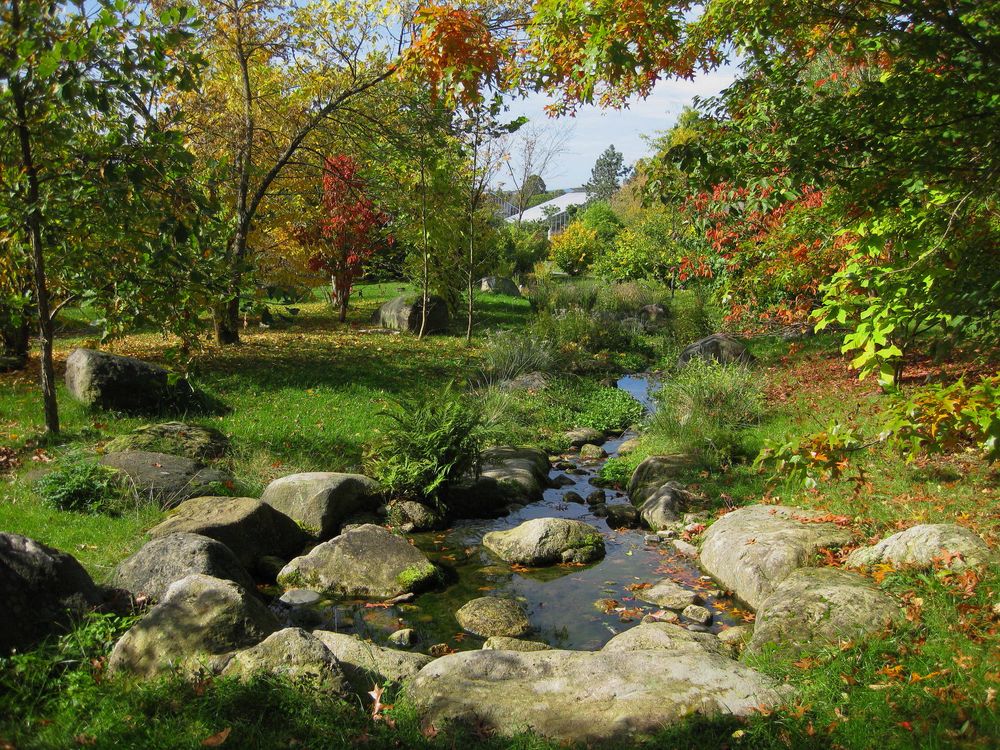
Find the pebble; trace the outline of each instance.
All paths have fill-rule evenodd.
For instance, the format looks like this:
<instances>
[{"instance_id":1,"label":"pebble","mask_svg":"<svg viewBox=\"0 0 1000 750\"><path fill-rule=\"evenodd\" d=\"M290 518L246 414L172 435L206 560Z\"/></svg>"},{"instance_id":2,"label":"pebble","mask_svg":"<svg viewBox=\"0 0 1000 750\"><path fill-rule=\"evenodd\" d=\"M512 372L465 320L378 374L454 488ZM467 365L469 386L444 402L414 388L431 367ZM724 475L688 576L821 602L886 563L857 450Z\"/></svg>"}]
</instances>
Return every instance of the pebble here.
<instances>
[{"instance_id":1,"label":"pebble","mask_svg":"<svg viewBox=\"0 0 1000 750\"><path fill-rule=\"evenodd\" d=\"M687 627L688 630L693 632L710 633L711 629L705 625L697 624L688 624Z\"/></svg>"},{"instance_id":2,"label":"pebble","mask_svg":"<svg viewBox=\"0 0 1000 750\"><path fill-rule=\"evenodd\" d=\"M592 505L605 504L607 498L606 493L602 490L598 489L591 492L586 496L586 500L587 504Z\"/></svg>"},{"instance_id":3,"label":"pebble","mask_svg":"<svg viewBox=\"0 0 1000 750\"><path fill-rule=\"evenodd\" d=\"M296 607L307 606L315 604L320 600L321 596L319 592L309 589L299 588L297 589L291 589L283 593L279 600L283 604L290 607Z\"/></svg>"},{"instance_id":4,"label":"pebble","mask_svg":"<svg viewBox=\"0 0 1000 750\"><path fill-rule=\"evenodd\" d=\"M411 628L405 628L396 631L388 636L388 642L393 646L405 648L414 645L418 640L416 632Z\"/></svg>"},{"instance_id":5,"label":"pebble","mask_svg":"<svg viewBox=\"0 0 1000 750\"><path fill-rule=\"evenodd\" d=\"M678 553L690 557L698 557L698 549L693 545L684 541L676 539L672 541L673 546Z\"/></svg>"},{"instance_id":6,"label":"pebble","mask_svg":"<svg viewBox=\"0 0 1000 750\"><path fill-rule=\"evenodd\" d=\"M671 539L677 537L677 531L673 529L666 529L664 530L660 530L656 532L657 536L663 539Z\"/></svg>"},{"instance_id":7,"label":"pebble","mask_svg":"<svg viewBox=\"0 0 1000 750\"><path fill-rule=\"evenodd\" d=\"M712 613L704 607L692 604L685 607L681 614L685 618L700 625L706 625L712 621Z\"/></svg>"},{"instance_id":8,"label":"pebble","mask_svg":"<svg viewBox=\"0 0 1000 750\"><path fill-rule=\"evenodd\" d=\"M563 501L568 503L585 504L584 498L578 493L574 491L567 491L563 496Z\"/></svg>"},{"instance_id":9,"label":"pebble","mask_svg":"<svg viewBox=\"0 0 1000 750\"><path fill-rule=\"evenodd\" d=\"M649 544L658 544L662 538L656 534L646 534L643 539L644 543Z\"/></svg>"}]
</instances>

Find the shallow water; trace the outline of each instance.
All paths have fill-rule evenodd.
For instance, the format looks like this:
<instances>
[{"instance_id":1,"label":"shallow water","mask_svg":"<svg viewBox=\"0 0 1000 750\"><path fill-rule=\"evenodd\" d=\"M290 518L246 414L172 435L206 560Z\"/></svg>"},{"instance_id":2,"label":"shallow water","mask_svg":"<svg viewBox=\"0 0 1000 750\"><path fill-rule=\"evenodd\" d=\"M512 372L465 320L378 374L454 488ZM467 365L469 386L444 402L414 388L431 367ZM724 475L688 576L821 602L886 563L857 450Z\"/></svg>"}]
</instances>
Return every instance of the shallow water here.
<instances>
[{"instance_id":1,"label":"shallow water","mask_svg":"<svg viewBox=\"0 0 1000 750\"><path fill-rule=\"evenodd\" d=\"M459 521L449 530L411 535L415 544L446 571L446 583L441 589L421 594L410 603L388 606L359 603L324 604L320 626L358 634L380 641L397 628L412 627L419 633L421 651L440 642L455 650L479 648L483 640L463 632L452 614L470 599L490 595L518 598L525 607L535 631L531 638L561 648L592 650L601 648L612 636L638 624L643 615L657 611L659 607L635 599L628 587L668 578L701 594L704 606L713 612L712 632L737 622L731 613L733 601L712 596L715 586L691 560L675 553L670 543L645 543L646 530L612 530L603 518L595 517L587 505L564 502L564 496L571 490L585 497L596 488L589 481L597 475L605 460L586 462L569 453L564 457L579 473L552 468L550 478L566 473L574 484L545 491L543 499L500 518ZM510 529L527 520L544 517L580 519L599 529L605 540L606 558L589 566L562 565L530 570L506 564L480 545L483 535L489 531ZM641 375L622 378L618 385L652 409L649 379ZM634 434L628 433L603 445L609 456L616 456L619 445ZM606 489L609 504L629 502L624 493ZM599 609L595 602L612 599Z\"/></svg>"}]
</instances>

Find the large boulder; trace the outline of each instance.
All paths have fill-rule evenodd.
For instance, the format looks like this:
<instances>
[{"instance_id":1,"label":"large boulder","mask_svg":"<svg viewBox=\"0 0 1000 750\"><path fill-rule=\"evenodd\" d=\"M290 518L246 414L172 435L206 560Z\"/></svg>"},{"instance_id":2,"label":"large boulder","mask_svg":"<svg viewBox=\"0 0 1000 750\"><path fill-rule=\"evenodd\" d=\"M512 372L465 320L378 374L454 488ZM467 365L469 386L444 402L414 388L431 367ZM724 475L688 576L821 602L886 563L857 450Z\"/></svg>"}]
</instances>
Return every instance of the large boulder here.
<instances>
[{"instance_id":1,"label":"large boulder","mask_svg":"<svg viewBox=\"0 0 1000 750\"><path fill-rule=\"evenodd\" d=\"M390 598L425 588L438 577L437 570L424 554L402 537L374 524L365 524L349 530L331 540L316 546L308 554L294 559L283 568L278 577L278 583L287 588L303 586L343 597Z\"/></svg>"},{"instance_id":2,"label":"large boulder","mask_svg":"<svg viewBox=\"0 0 1000 750\"><path fill-rule=\"evenodd\" d=\"M113 586L127 590L136 595L144 594L155 601L161 599L172 583L192 574L199 574L235 582L248 591L253 591L255 587L252 579L231 550L219 541L202 535L189 533L173 533L150 541L132 556L119 563L109 581Z\"/></svg>"},{"instance_id":3,"label":"large boulder","mask_svg":"<svg viewBox=\"0 0 1000 750\"><path fill-rule=\"evenodd\" d=\"M531 448L495 447L484 451L481 456L481 477L495 480L513 490L522 501L542 500L544 489L548 483L548 474L550 467L548 456L544 451Z\"/></svg>"},{"instance_id":4,"label":"large boulder","mask_svg":"<svg viewBox=\"0 0 1000 750\"><path fill-rule=\"evenodd\" d=\"M819 549L844 545L850 541L850 533L834 524L823 520L830 515L794 507L761 505L753 505L728 513L709 527L704 535L700 555L702 567L741 599L755 609L796 569L813 564Z\"/></svg>"},{"instance_id":5,"label":"large boulder","mask_svg":"<svg viewBox=\"0 0 1000 750\"><path fill-rule=\"evenodd\" d=\"M352 635L320 630L316 630L312 633L335 655L350 682L357 690L366 691L370 689L372 684L381 684L386 682L403 683L412 680L422 668L431 662L433 658L423 654L381 647Z\"/></svg>"},{"instance_id":6,"label":"large boulder","mask_svg":"<svg viewBox=\"0 0 1000 750\"><path fill-rule=\"evenodd\" d=\"M666 650L676 653L689 653L695 656L701 655L706 652L723 656L728 656L728 650L715 635L708 633L693 632L679 625L667 622L644 622L615 636L605 644L602 650L612 652Z\"/></svg>"},{"instance_id":7,"label":"large boulder","mask_svg":"<svg viewBox=\"0 0 1000 750\"><path fill-rule=\"evenodd\" d=\"M903 613L891 597L874 586L870 580L851 572L827 567L798 569L786 577L757 609L754 633L747 647L749 653L757 653L775 647L787 655L797 655L804 650L810 650L879 632L902 619Z\"/></svg>"},{"instance_id":8,"label":"large boulder","mask_svg":"<svg viewBox=\"0 0 1000 750\"><path fill-rule=\"evenodd\" d=\"M714 360L722 364L751 364L755 359L741 340L727 334L717 333L690 344L681 353L678 358L677 367L683 367L693 359Z\"/></svg>"},{"instance_id":9,"label":"large boulder","mask_svg":"<svg viewBox=\"0 0 1000 750\"><path fill-rule=\"evenodd\" d=\"M18 534L0 532L0 606L4 610L0 621L0 655L5 655L14 649L25 650L48 635L64 630L78 617L100 601L100 594L90 576L77 560L68 554Z\"/></svg>"},{"instance_id":10,"label":"large boulder","mask_svg":"<svg viewBox=\"0 0 1000 750\"><path fill-rule=\"evenodd\" d=\"M323 472L309 472L282 477L270 483L264 491L261 501L272 506L321 538L328 539L336 534L344 520L355 514L375 511L380 503L380 488L374 480L358 474Z\"/></svg>"},{"instance_id":11,"label":"large boulder","mask_svg":"<svg viewBox=\"0 0 1000 750\"><path fill-rule=\"evenodd\" d=\"M183 456L143 451L109 452L100 459L100 463L117 471L121 482L135 491L139 498L158 505L165 509L173 508L189 498L216 493L225 488L233 486L233 478L226 473L211 467L206 467L197 461Z\"/></svg>"},{"instance_id":12,"label":"large boulder","mask_svg":"<svg viewBox=\"0 0 1000 750\"><path fill-rule=\"evenodd\" d=\"M220 458L228 452L230 445L229 439L220 431L215 428L173 421L164 423L143 425L129 433L115 438L105 448L105 452L143 451L184 456L197 461Z\"/></svg>"},{"instance_id":13,"label":"large boulder","mask_svg":"<svg viewBox=\"0 0 1000 750\"><path fill-rule=\"evenodd\" d=\"M206 496L191 499L181 504L161 523L150 530L151 537L158 538L177 533L187 533L203 535L223 543L235 554L240 563L249 569L255 569L259 560L267 556L273 556L286 560L299 553L308 542L308 535L289 518L272 507L253 498Z\"/></svg>"},{"instance_id":14,"label":"large boulder","mask_svg":"<svg viewBox=\"0 0 1000 750\"><path fill-rule=\"evenodd\" d=\"M483 545L507 562L530 566L541 566L567 562L587 563L602 558L605 553L604 541L598 529L582 521L562 518L540 518L527 521L510 530L489 532L483 538Z\"/></svg>"},{"instance_id":15,"label":"large boulder","mask_svg":"<svg viewBox=\"0 0 1000 750\"><path fill-rule=\"evenodd\" d=\"M782 699L768 679L748 667L704 650L683 648L634 651L605 650L594 652L557 650L522 652L483 649L444 656L423 668L407 692L426 725L435 726L448 722L466 723L507 735L529 731L559 742L630 744L642 736L654 734L694 713L744 715L778 704Z\"/></svg>"},{"instance_id":16,"label":"large boulder","mask_svg":"<svg viewBox=\"0 0 1000 750\"><path fill-rule=\"evenodd\" d=\"M89 349L80 348L73 351L67 359L65 378L67 389L74 398L88 406L126 412L151 412L180 407L189 402L193 394L189 385L184 381L171 382L168 371L162 367L133 358Z\"/></svg>"},{"instance_id":17,"label":"large boulder","mask_svg":"<svg viewBox=\"0 0 1000 750\"><path fill-rule=\"evenodd\" d=\"M279 676L298 684L303 684L321 692L340 697L347 697L348 687L345 675L336 657L321 639L300 628L286 628L273 633L256 645L233 654L221 672L222 676L236 678L244 682L261 673Z\"/></svg>"},{"instance_id":18,"label":"large boulder","mask_svg":"<svg viewBox=\"0 0 1000 750\"><path fill-rule=\"evenodd\" d=\"M666 482L654 491L646 496L638 507L639 515L647 526L654 531L662 530L673 526L694 503L694 496L684 488L676 482Z\"/></svg>"},{"instance_id":19,"label":"large boulder","mask_svg":"<svg viewBox=\"0 0 1000 750\"><path fill-rule=\"evenodd\" d=\"M484 638L495 636L519 637L528 634L531 630L531 625L523 608L516 600L489 596L472 599L455 612L455 616L459 624L465 631Z\"/></svg>"},{"instance_id":20,"label":"large boulder","mask_svg":"<svg viewBox=\"0 0 1000 750\"><path fill-rule=\"evenodd\" d=\"M491 276L480 279L480 291L505 295L518 298L522 296L518 287L511 278Z\"/></svg>"},{"instance_id":21,"label":"large boulder","mask_svg":"<svg viewBox=\"0 0 1000 750\"><path fill-rule=\"evenodd\" d=\"M858 549L851 553L846 560L847 564L854 567L866 567L884 563L895 566L930 567L938 562L951 569L961 569L967 566L979 566L988 564L993 558L990 549L979 536L967 528L953 524L921 524L892 535L872 546Z\"/></svg>"},{"instance_id":22,"label":"large boulder","mask_svg":"<svg viewBox=\"0 0 1000 750\"><path fill-rule=\"evenodd\" d=\"M194 574L181 579L170 586L160 603L155 606L134 626L121 637L114 647L109 662L111 672L124 672L148 677L176 668L192 672L202 667L215 669L231 651L255 645L280 627L277 618L257 599L240 586L230 581Z\"/></svg>"},{"instance_id":23,"label":"large boulder","mask_svg":"<svg viewBox=\"0 0 1000 750\"><path fill-rule=\"evenodd\" d=\"M456 518L493 518L507 514L510 505L516 503L525 504L538 497L530 497L526 488L529 475L519 472L506 473L495 469L493 476L467 477L445 488L445 503L449 516ZM499 480L494 476L501 476L503 481Z\"/></svg>"},{"instance_id":24,"label":"large boulder","mask_svg":"<svg viewBox=\"0 0 1000 750\"><path fill-rule=\"evenodd\" d=\"M640 463L633 472L628 485L627 493L634 505L640 508L644 501L667 482L678 479L691 465L691 457L681 454L649 456Z\"/></svg>"},{"instance_id":25,"label":"large boulder","mask_svg":"<svg viewBox=\"0 0 1000 750\"><path fill-rule=\"evenodd\" d=\"M545 643L504 636L493 636L486 639L482 647L483 649L492 650L503 650L529 652L548 650L553 648Z\"/></svg>"},{"instance_id":26,"label":"large boulder","mask_svg":"<svg viewBox=\"0 0 1000 750\"><path fill-rule=\"evenodd\" d=\"M386 328L414 333L420 333L422 318L422 300L420 296L403 295L383 304L375 313L374 322ZM447 304L444 299L436 296L429 296L425 333L433 333L446 331L449 325L449 316Z\"/></svg>"}]
</instances>

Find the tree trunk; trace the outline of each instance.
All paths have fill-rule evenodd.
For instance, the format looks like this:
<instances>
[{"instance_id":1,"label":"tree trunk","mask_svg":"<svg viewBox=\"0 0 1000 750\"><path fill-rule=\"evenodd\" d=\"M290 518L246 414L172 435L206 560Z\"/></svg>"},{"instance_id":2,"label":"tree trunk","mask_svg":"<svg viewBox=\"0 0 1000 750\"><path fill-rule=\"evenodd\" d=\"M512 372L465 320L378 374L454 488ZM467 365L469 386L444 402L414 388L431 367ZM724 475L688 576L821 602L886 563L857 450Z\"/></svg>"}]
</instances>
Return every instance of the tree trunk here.
<instances>
[{"instance_id":1,"label":"tree trunk","mask_svg":"<svg viewBox=\"0 0 1000 750\"><path fill-rule=\"evenodd\" d=\"M26 227L31 244L31 257L39 326L41 362L41 388L43 397L46 431L56 435L60 430L53 361L53 326L46 277L42 233L42 217L40 201L38 172L33 157L31 135L28 128L25 97L18 80L11 78L10 87L18 120L16 126L20 147L22 166L28 182ZM16 30L20 28L19 3L15 1L13 5L13 24Z\"/></svg>"},{"instance_id":2,"label":"tree trunk","mask_svg":"<svg viewBox=\"0 0 1000 750\"><path fill-rule=\"evenodd\" d=\"M348 299L345 294L343 297L339 299L339 323L345 323L347 315L348 307Z\"/></svg>"},{"instance_id":3,"label":"tree trunk","mask_svg":"<svg viewBox=\"0 0 1000 750\"><path fill-rule=\"evenodd\" d=\"M426 328L429 298L429 240L427 224L427 192L423 158L421 164L421 221L423 261L421 283L421 323L418 335L418 341L424 337Z\"/></svg>"}]
</instances>

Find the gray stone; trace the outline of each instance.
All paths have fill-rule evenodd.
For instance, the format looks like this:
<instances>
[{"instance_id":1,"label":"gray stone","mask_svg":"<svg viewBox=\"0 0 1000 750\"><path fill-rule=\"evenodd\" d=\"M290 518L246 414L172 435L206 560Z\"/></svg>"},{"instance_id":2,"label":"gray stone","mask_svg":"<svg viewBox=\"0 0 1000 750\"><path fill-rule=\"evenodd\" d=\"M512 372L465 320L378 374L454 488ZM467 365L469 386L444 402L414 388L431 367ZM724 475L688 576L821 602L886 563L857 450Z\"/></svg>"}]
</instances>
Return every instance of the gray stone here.
<instances>
[{"instance_id":1,"label":"gray stone","mask_svg":"<svg viewBox=\"0 0 1000 750\"><path fill-rule=\"evenodd\" d=\"M410 648L418 642L418 637L415 630L411 628L405 628L395 631L389 635L387 640L393 647L400 648Z\"/></svg>"},{"instance_id":2,"label":"gray stone","mask_svg":"<svg viewBox=\"0 0 1000 750\"><path fill-rule=\"evenodd\" d=\"M531 631L531 626L523 607L517 602L511 599L486 596L471 600L456 611L455 616L460 626L468 632L481 637L505 636L514 638L525 635Z\"/></svg>"},{"instance_id":3,"label":"gray stone","mask_svg":"<svg viewBox=\"0 0 1000 750\"><path fill-rule=\"evenodd\" d=\"M148 532L155 538L181 532L197 534L213 538L225 544L247 569L254 569L258 560L265 556L275 556L286 560L301 551L308 541L308 536L292 520L269 505L252 498L207 496L187 500L170 513L167 519Z\"/></svg>"},{"instance_id":4,"label":"gray stone","mask_svg":"<svg viewBox=\"0 0 1000 750\"><path fill-rule=\"evenodd\" d=\"M74 350L67 359L65 378L67 389L74 398L88 406L125 412L151 412L183 406L191 399L192 391L186 381L170 382L168 371L162 367L133 358L115 355L105 352L82 348Z\"/></svg>"},{"instance_id":5,"label":"gray stone","mask_svg":"<svg viewBox=\"0 0 1000 750\"><path fill-rule=\"evenodd\" d=\"M787 655L796 655L802 652L877 633L903 619L903 613L891 597L874 586L870 580L851 572L828 567L799 569L787 576L757 609L754 633L746 650L751 653L759 653L774 647Z\"/></svg>"},{"instance_id":6,"label":"gray stone","mask_svg":"<svg viewBox=\"0 0 1000 750\"><path fill-rule=\"evenodd\" d=\"M692 604L685 607L681 613L681 616L699 625L708 625L712 620L712 613L705 607L696 604Z\"/></svg>"},{"instance_id":7,"label":"gray stone","mask_svg":"<svg viewBox=\"0 0 1000 750\"><path fill-rule=\"evenodd\" d=\"M675 653L682 652L696 656L708 653L727 657L728 652L714 635L693 632L677 624L662 622L643 622L615 636L603 647L602 651L639 651L668 650Z\"/></svg>"},{"instance_id":8,"label":"gray stone","mask_svg":"<svg viewBox=\"0 0 1000 750\"><path fill-rule=\"evenodd\" d=\"M736 626L726 627L717 634L719 642L729 649L734 657L739 655L743 651L753 634L753 628L746 625L738 625Z\"/></svg>"},{"instance_id":9,"label":"gray stone","mask_svg":"<svg viewBox=\"0 0 1000 750\"><path fill-rule=\"evenodd\" d=\"M505 295L517 298L521 297L520 291L515 283L509 278L503 277L489 276L480 280L480 291Z\"/></svg>"},{"instance_id":10,"label":"gray stone","mask_svg":"<svg viewBox=\"0 0 1000 750\"><path fill-rule=\"evenodd\" d=\"M441 726L448 722L467 723L508 736L528 731L563 743L614 743L618 747L659 731L693 713L747 715L761 708L777 705L782 699L769 680L746 666L710 653L664 650L591 652L552 650L525 653L503 650L477 650L444 656L421 670L408 693L426 725Z\"/></svg>"},{"instance_id":11,"label":"gray stone","mask_svg":"<svg viewBox=\"0 0 1000 750\"><path fill-rule=\"evenodd\" d=\"M375 481L363 475L327 472L309 472L282 477L270 483L264 491L261 501L270 505L322 539L328 539L336 534L344 520L357 513L375 511L381 500L379 486Z\"/></svg>"},{"instance_id":12,"label":"gray stone","mask_svg":"<svg viewBox=\"0 0 1000 750\"><path fill-rule=\"evenodd\" d=\"M282 604L291 607L311 606L319 602L321 598L321 594L311 589L299 588L286 590L277 600Z\"/></svg>"},{"instance_id":13,"label":"gray stone","mask_svg":"<svg viewBox=\"0 0 1000 750\"><path fill-rule=\"evenodd\" d=\"M621 443L617 451L618 455L624 456L634 452L639 447L640 443L639 438L630 438Z\"/></svg>"},{"instance_id":14,"label":"gray stone","mask_svg":"<svg viewBox=\"0 0 1000 750\"><path fill-rule=\"evenodd\" d=\"M938 561L948 560L947 567L957 570L970 566L976 567L989 564L993 559L990 549L979 536L967 528L953 524L921 524L892 535L872 546L856 550L847 557L846 564L853 567L867 567L885 563L898 567L932 567L936 557Z\"/></svg>"},{"instance_id":15,"label":"gray stone","mask_svg":"<svg viewBox=\"0 0 1000 750\"><path fill-rule=\"evenodd\" d=\"M315 547L306 555L293 559L279 574L278 583L286 587L304 586L339 596L387 599L425 588L437 579L437 569L424 555L404 538L374 524L366 524L348 531Z\"/></svg>"},{"instance_id":16,"label":"gray stone","mask_svg":"<svg viewBox=\"0 0 1000 750\"><path fill-rule=\"evenodd\" d=\"M694 500L694 496L676 482L666 482L646 497L638 507L641 518L650 529L657 531L667 528L677 522L684 508L688 507Z\"/></svg>"},{"instance_id":17,"label":"gray stone","mask_svg":"<svg viewBox=\"0 0 1000 750\"><path fill-rule=\"evenodd\" d=\"M669 320L669 310L663 305L658 303L654 303L641 308L639 312L639 320L646 329L651 331L659 329L668 324Z\"/></svg>"},{"instance_id":18,"label":"gray stone","mask_svg":"<svg viewBox=\"0 0 1000 750\"><path fill-rule=\"evenodd\" d=\"M100 459L100 463L117 471L122 484L135 492L140 500L148 501L165 509L172 508L190 498L213 493L233 486L233 478L224 472L204 465L188 457L141 451L109 452Z\"/></svg>"},{"instance_id":19,"label":"gray stone","mask_svg":"<svg viewBox=\"0 0 1000 750\"><path fill-rule=\"evenodd\" d=\"M730 512L710 526L704 534L700 555L701 564L706 571L750 606L757 609L783 580L798 568L813 564L818 550L824 547L837 547L850 542L850 534L832 523L815 521L825 515L815 511L783 506L753 505Z\"/></svg>"},{"instance_id":20,"label":"gray stone","mask_svg":"<svg viewBox=\"0 0 1000 750\"><path fill-rule=\"evenodd\" d=\"M223 433L215 428L173 421L164 423L143 425L129 433L115 438L104 447L106 452L142 451L184 456L197 461L222 458L230 449L230 441Z\"/></svg>"},{"instance_id":21,"label":"gray stone","mask_svg":"<svg viewBox=\"0 0 1000 750\"><path fill-rule=\"evenodd\" d=\"M695 358L713 360L722 364L751 364L755 359L741 340L727 334L717 333L690 344L681 353L678 358L677 367L682 367Z\"/></svg>"},{"instance_id":22,"label":"gray stone","mask_svg":"<svg viewBox=\"0 0 1000 750\"><path fill-rule=\"evenodd\" d=\"M586 444L580 448L580 458L586 461L593 461L602 459L608 456L606 451L598 445Z\"/></svg>"},{"instance_id":23,"label":"gray stone","mask_svg":"<svg viewBox=\"0 0 1000 750\"><path fill-rule=\"evenodd\" d=\"M650 495L654 493L663 485L669 481L675 480L691 467L691 458L682 454L667 455L646 457L635 469L630 479L627 492L634 505L640 507Z\"/></svg>"},{"instance_id":24,"label":"gray stone","mask_svg":"<svg viewBox=\"0 0 1000 750\"><path fill-rule=\"evenodd\" d=\"M548 386L548 380L545 374L539 371L535 371L520 375L512 379L503 381L498 384L498 388L502 391L510 392L515 391L523 391L535 392L544 391Z\"/></svg>"},{"instance_id":25,"label":"gray stone","mask_svg":"<svg viewBox=\"0 0 1000 750\"><path fill-rule=\"evenodd\" d=\"M397 500L389 504L387 509L389 521L395 526L399 526L405 531L425 531L442 528L444 524L444 519L441 514L427 505L409 500Z\"/></svg>"},{"instance_id":26,"label":"gray stone","mask_svg":"<svg viewBox=\"0 0 1000 750\"><path fill-rule=\"evenodd\" d=\"M603 433L592 428L583 427L581 428L576 428L565 433L566 438L572 448L581 448L587 445L592 445L599 446L605 442L605 437Z\"/></svg>"},{"instance_id":27,"label":"gray stone","mask_svg":"<svg viewBox=\"0 0 1000 750\"><path fill-rule=\"evenodd\" d=\"M604 541L598 529L581 521L561 518L540 518L527 521L510 530L488 532L483 539L483 545L507 562L531 566L540 566L570 561L587 563L603 557L605 553ZM569 561L563 553L570 553Z\"/></svg>"},{"instance_id":28,"label":"gray stone","mask_svg":"<svg viewBox=\"0 0 1000 750\"><path fill-rule=\"evenodd\" d=\"M0 604L3 608L3 615L0 619L0 655L5 655L15 649L24 651L46 636L66 630L75 620L100 601L100 595L90 576L78 561L68 554L18 534L0 532Z\"/></svg>"},{"instance_id":29,"label":"gray stone","mask_svg":"<svg viewBox=\"0 0 1000 750\"><path fill-rule=\"evenodd\" d=\"M500 481L492 476L467 477L445 488L445 502L450 518L491 518L506 514L514 503L529 501L529 486L534 487L532 472L512 472L508 474L500 469L496 469L491 472L504 480ZM536 499L540 496L535 494L530 499ZM541 492L540 485L536 492Z\"/></svg>"},{"instance_id":30,"label":"gray stone","mask_svg":"<svg viewBox=\"0 0 1000 750\"><path fill-rule=\"evenodd\" d=\"M351 684L360 692L366 692L371 689L372 683L381 684L385 682L403 683L412 680L422 668L433 661L432 657L423 654L381 647L352 635L320 630L316 630L312 633L335 655Z\"/></svg>"},{"instance_id":31,"label":"gray stone","mask_svg":"<svg viewBox=\"0 0 1000 750\"><path fill-rule=\"evenodd\" d=\"M616 503L606 505L607 513L607 522L610 527L615 529L626 528L634 528L638 527L640 519L637 511L631 504L624 504Z\"/></svg>"},{"instance_id":32,"label":"gray stone","mask_svg":"<svg viewBox=\"0 0 1000 750\"><path fill-rule=\"evenodd\" d=\"M564 474L561 474L554 477L550 480L550 485L556 488L559 488L575 484L574 480Z\"/></svg>"},{"instance_id":33,"label":"gray stone","mask_svg":"<svg viewBox=\"0 0 1000 750\"><path fill-rule=\"evenodd\" d=\"M666 578L661 580L649 588L635 591L635 595L638 599L655 604L666 609L679 611L690 605L695 604L699 601L699 596L694 592L681 586L670 579Z\"/></svg>"},{"instance_id":34,"label":"gray stone","mask_svg":"<svg viewBox=\"0 0 1000 750\"><path fill-rule=\"evenodd\" d=\"M686 557L695 558L699 557L698 549L693 545L688 542L678 539L672 539L671 544L676 552Z\"/></svg>"},{"instance_id":35,"label":"gray stone","mask_svg":"<svg viewBox=\"0 0 1000 750\"><path fill-rule=\"evenodd\" d=\"M315 690L338 697L347 697L348 688L344 673L336 657L322 641L306 631L298 628L285 628L274 633L258 644L234 654L221 672L222 676L247 681L255 675L263 673L282 677L296 684L304 684Z\"/></svg>"},{"instance_id":36,"label":"gray stone","mask_svg":"<svg viewBox=\"0 0 1000 750\"><path fill-rule=\"evenodd\" d=\"M595 505L606 504L607 500L607 493L603 490L597 489L590 492L586 497L586 503L589 505Z\"/></svg>"},{"instance_id":37,"label":"gray stone","mask_svg":"<svg viewBox=\"0 0 1000 750\"><path fill-rule=\"evenodd\" d=\"M578 493L574 491L567 491L562 498L564 502L578 504L585 504L584 498Z\"/></svg>"},{"instance_id":38,"label":"gray stone","mask_svg":"<svg viewBox=\"0 0 1000 750\"><path fill-rule=\"evenodd\" d=\"M504 636L493 636L486 639L482 648L488 650L501 650L525 652L530 652L551 650L551 646L545 643Z\"/></svg>"},{"instance_id":39,"label":"gray stone","mask_svg":"<svg viewBox=\"0 0 1000 750\"><path fill-rule=\"evenodd\" d=\"M148 677L177 668L190 672L214 663L213 657L219 657L234 650L254 645L279 628L277 618L262 603L240 586L230 581L194 574L181 579L170 586L160 602L147 612L141 620L121 637L114 647L109 660L109 669L113 672L126 672Z\"/></svg>"},{"instance_id":40,"label":"gray stone","mask_svg":"<svg viewBox=\"0 0 1000 750\"><path fill-rule=\"evenodd\" d=\"M125 589L137 595L143 593L155 601L161 599L172 583L192 574L199 574L235 582L250 593L256 589L253 580L232 551L224 544L207 536L181 532L152 539L133 555L119 563L109 581L114 586Z\"/></svg>"},{"instance_id":41,"label":"gray stone","mask_svg":"<svg viewBox=\"0 0 1000 750\"><path fill-rule=\"evenodd\" d=\"M419 295L403 295L383 304L375 313L374 322L386 328L414 333L421 332L423 301ZM432 294L428 299L425 333L438 333L446 331L449 325L449 315L446 301Z\"/></svg>"},{"instance_id":42,"label":"gray stone","mask_svg":"<svg viewBox=\"0 0 1000 750\"><path fill-rule=\"evenodd\" d=\"M518 500L525 502L542 500L544 488L548 485L549 460L547 454L539 449L507 447L495 447L484 451L481 456L481 477L492 479L514 491Z\"/></svg>"}]
</instances>

